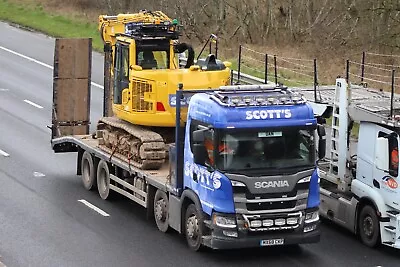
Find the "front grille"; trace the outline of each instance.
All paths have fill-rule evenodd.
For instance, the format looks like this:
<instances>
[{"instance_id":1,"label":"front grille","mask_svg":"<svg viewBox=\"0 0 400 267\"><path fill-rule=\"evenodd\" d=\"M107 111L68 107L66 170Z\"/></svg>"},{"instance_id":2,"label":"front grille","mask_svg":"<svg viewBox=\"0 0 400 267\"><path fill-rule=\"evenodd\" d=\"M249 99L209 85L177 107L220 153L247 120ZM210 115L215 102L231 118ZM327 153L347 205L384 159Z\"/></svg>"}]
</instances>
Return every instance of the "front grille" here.
<instances>
[{"instance_id":1,"label":"front grille","mask_svg":"<svg viewBox=\"0 0 400 267\"><path fill-rule=\"evenodd\" d=\"M308 193L310 182L306 182L304 183L298 183L290 192L270 193L254 194L245 186L233 186L234 200L235 208L238 213L250 214L282 212L293 212L307 208L306 207Z\"/></svg>"},{"instance_id":2,"label":"front grille","mask_svg":"<svg viewBox=\"0 0 400 267\"><path fill-rule=\"evenodd\" d=\"M303 183L297 184L293 190L289 192L279 193L275 193L255 194L251 193L246 187L241 186L237 186L233 187L233 193L236 194L245 194L246 198L249 199L258 199L275 198L292 197L296 196L299 190L308 190L310 182L306 182L308 183Z\"/></svg>"},{"instance_id":3,"label":"front grille","mask_svg":"<svg viewBox=\"0 0 400 267\"><path fill-rule=\"evenodd\" d=\"M132 89L133 87L132 94L132 110L138 112L144 112L153 110L153 103L148 101L145 101L145 93L152 93L153 91L152 84L146 81L135 79L133 79L132 84L133 82Z\"/></svg>"}]
</instances>

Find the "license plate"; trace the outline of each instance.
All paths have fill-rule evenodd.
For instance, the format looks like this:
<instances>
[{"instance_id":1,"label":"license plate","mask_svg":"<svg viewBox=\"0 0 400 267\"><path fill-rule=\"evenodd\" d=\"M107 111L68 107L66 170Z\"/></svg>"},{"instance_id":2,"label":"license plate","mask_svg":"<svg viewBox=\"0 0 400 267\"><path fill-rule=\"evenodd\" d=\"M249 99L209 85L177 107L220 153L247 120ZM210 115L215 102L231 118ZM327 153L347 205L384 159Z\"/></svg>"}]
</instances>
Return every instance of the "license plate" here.
<instances>
[{"instance_id":1,"label":"license plate","mask_svg":"<svg viewBox=\"0 0 400 267\"><path fill-rule=\"evenodd\" d=\"M260 242L260 246L270 246L283 245L284 243L284 239L270 239L266 240L261 240Z\"/></svg>"}]
</instances>

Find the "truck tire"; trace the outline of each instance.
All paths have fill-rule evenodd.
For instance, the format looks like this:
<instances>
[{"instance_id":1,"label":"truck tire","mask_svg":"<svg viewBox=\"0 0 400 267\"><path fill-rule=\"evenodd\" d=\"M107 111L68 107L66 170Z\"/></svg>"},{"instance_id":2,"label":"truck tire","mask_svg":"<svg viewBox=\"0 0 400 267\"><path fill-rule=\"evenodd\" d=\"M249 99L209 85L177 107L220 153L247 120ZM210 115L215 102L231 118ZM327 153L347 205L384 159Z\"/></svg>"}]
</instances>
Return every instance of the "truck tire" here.
<instances>
[{"instance_id":1,"label":"truck tire","mask_svg":"<svg viewBox=\"0 0 400 267\"><path fill-rule=\"evenodd\" d=\"M358 222L359 231L360 237L363 243L369 247L375 247L379 244L380 238L380 229L378 217L375 209L369 205L365 205L361 210Z\"/></svg>"},{"instance_id":2,"label":"truck tire","mask_svg":"<svg viewBox=\"0 0 400 267\"><path fill-rule=\"evenodd\" d=\"M96 171L94 168L94 162L92 157L90 153L86 151L85 151L82 156L81 165L81 173L82 173L81 177L84 188L89 191L93 189L96 185Z\"/></svg>"},{"instance_id":3,"label":"truck tire","mask_svg":"<svg viewBox=\"0 0 400 267\"><path fill-rule=\"evenodd\" d=\"M169 202L167 194L159 189L156 192L154 199L154 215L155 221L157 226L160 231L166 233L169 229Z\"/></svg>"},{"instance_id":4,"label":"truck tire","mask_svg":"<svg viewBox=\"0 0 400 267\"><path fill-rule=\"evenodd\" d=\"M97 168L97 186L100 197L105 200L110 198L110 175L108 165L104 160L100 160L100 161Z\"/></svg>"},{"instance_id":5,"label":"truck tire","mask_svg":"<svg viewBox=\"0 0 400 267\"><path fill-rule=\"evenodd\" d=\"M202 239L204 231L204 225L202 217L200 213L196 207L195 204L190 204L187 208L185 214L185 221L184 223L186 240L188 245L191 250L195 251L199 251L202 247Z\"/></svg>"}]
</instances>

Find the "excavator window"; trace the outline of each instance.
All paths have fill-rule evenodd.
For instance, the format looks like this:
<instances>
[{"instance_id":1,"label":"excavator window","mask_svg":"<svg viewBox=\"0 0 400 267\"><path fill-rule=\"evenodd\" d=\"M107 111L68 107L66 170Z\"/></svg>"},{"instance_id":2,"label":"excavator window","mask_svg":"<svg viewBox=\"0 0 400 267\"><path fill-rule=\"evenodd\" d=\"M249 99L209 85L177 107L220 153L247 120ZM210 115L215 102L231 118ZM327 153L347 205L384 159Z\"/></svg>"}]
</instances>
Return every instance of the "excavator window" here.
<instances>
[{"instance_id":1,"label":"excavator window","mask_svg":"<svg viewBox=\"0 0 400 267\"><path fill-rule=\"evenodd\" d=\"M169 69L170 59L169 60L170 54L170 45L168 40L143 40L139 41L136 41L136 59L137 65L141 66L144 69Z\"/></svg>"},{"instance_id":2,"label":"excavator window","mask_svg":"<svg viewBox=\"0 0 400 267\"><path fill-rule=\"evenodd\" d=\"M114 72L114 104L122 104L122 90L129 87L129 46L122 44L117 44L116 47L115 59Z\"/></svg>"},{"instance_id":3,"label":"excavator window","mask_svg":"<svg viewBox=\"0 0 400 267\"><path fill-rule=\"evenodd\" d=\"M157 61L155 60L153 52L149 50L144 50L146 51L139 52L138 57L138 61L140 66L144 69L150 69L157 68Z\"/></svg>"},{"instance_id":4,"label":"excavator window","mask_svg":"<svg viewBox=\"0 0 400 267\"><path fill-rule=\"evenodd\" d=\"M146 50L138 52L138 57L137 61L140 66L144 69L167 69L168 67L168 55L167 51L157 51Z\"/></svg>"},{"instance_id":5,"label":"excavator window","mask_svg":"<svg viewBox=\"0 0 400 267\"><path fill-rule=\"evenodd\" d=\"M127 49L123 49L122 52L122 62L123 66L122 67L123 73L123 77L124 79L128 79L129 77L129 50Z\"/></svg>"}]
</instances>

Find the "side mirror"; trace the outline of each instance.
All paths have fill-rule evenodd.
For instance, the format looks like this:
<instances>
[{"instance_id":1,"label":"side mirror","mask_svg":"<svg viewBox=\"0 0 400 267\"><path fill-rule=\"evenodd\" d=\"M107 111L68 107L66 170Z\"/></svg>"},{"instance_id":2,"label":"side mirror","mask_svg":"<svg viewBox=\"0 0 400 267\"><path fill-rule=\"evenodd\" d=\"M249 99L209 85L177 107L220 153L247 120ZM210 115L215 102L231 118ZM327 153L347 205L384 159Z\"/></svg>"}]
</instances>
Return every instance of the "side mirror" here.
<instances>
[{"instance_id":1,"label":"side mirror","mask_svg":"<svg viewBox=\"0 0 400 267\"><path fill-rule=\"evenodd\" d=\"M389 144L387 139L383 137L379 137L376 139L375 152L375 165L377 169L382 170L386 172L388 172L389 160Z\"/></svg>"},{"instance_id":2,"label":"side mirror","mask_svg":"<svg viewBox=\"0 0 400 267\"><path fill-rule=\"evenodd\" d=\"M318 146L318 157L320 160L324 158L326 154L326 134L325 127L322 125L317 125L317 132L319 137Z\"/></svg>"},{"instance_id":3,"label":"side mirror","mask_svg":"<svg viewBox=\"0 0 400 267\"><path fill-rule=\"evenodd\" d=\"M193 151L194 159L194 163L204 166L206 161L207 153L207 151L203 143L196 143L198 144L193 144Z\"/></svg>"}]
</instances>

